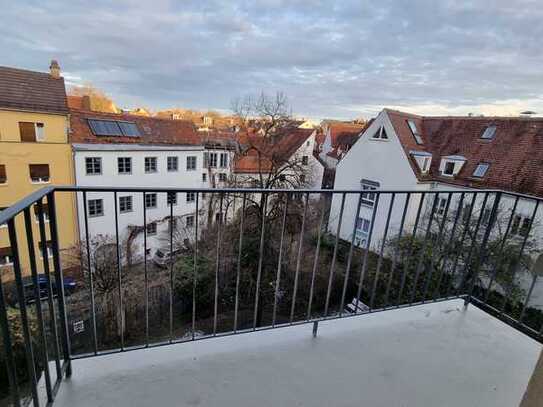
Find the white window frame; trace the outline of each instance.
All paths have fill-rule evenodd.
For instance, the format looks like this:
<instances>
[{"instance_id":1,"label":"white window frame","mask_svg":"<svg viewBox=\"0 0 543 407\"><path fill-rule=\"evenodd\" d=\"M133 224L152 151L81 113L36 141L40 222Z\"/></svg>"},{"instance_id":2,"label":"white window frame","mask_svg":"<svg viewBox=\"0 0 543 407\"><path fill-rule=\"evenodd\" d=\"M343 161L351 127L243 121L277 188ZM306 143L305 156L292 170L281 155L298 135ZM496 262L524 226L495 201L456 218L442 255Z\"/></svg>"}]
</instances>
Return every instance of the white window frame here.
<instances>
[{"instance_id":1,"label":"white window frame","mask_svg":"<svg viewBox=\"0 0 543 407\"><path fill-rule=\"evenodd\" d=\"M179 170L179 160L178 156L168 156L167 159L167 171L170 172L178 172Z\"/></svg>"},{"instance_id":2,"label":"white window frame","mask_svg":"<svg viewBox=\"0 0 543 407\"><path fill-rule=\"evenodd\" d=\"M99 199L88 199L87 204L88 217L91 218L104 216L104 210L103 199L97 198ZM100 211L96 211L97 207L99 206L95 206L99 203ZM91 209L96 213L92 214L91 213Z\"/></svg>"},{"instance_id":3,"label":"white window frame","mask_svg":"<svg viewBox=\"0 0 543 407\"><path fill-rule=\"evenodd\" d=\"M9 254L11 255L4 255L0 256L0 260L1 259L3 258L5 262L4 263L0 263L0 268L13 266L14 261L13 254Z\"/></svg>"},{"instance_id":4,"label":"white window frame","mask_svg":"<svg viewBox=\"0 0 543 407\"><path fill-rule=\"evenodd\" d=\"M221 153L220 156L220 163L219 161L220 168L227 168L228 166L228 154L226 153Z\"/></svg>"},{"instance_id":5,"label":"white window frame","mask_svg":"<svg viewBox=\"0 0 543 407\"><path fill-rule=\"evenodd\" d=\"M158 159L155 155L154 157L150 156L144 158L144 172L147 174L158 173Z\"/></svg>"},{"instance_id":6,"label":"white window frame","mask_svg":"<svg viewBox=\"0 0 543 407\"><path fill-rule=\"evenodd\" d=\"M126 196L119 196L119 212L122 214L133 212L133 199L132 195L128 195ZM123 210L122 206L122 202L124 202L126 207L128 207ZM128 205L125 204L129 203L128 204Z\"/></svg>"},{"instance_id":7,"label":"white window frame","mask_svg":"<svg viewBox=\"0 0 543 407\"><path fill-rule=\"evenodd\" d=\"M45 139L45 128L44 123L40 122L36 122L35 125L35 135L36 141L41 142L43 142Z\"/></svg>"},{"instance_id":8,"label":"white window frame","mask_svg":"<svg viewBox=\"0 0 543 407\"><path fill-rule=\"evenodd\" d=\"M189 228L193 228L194 226L195 216L193 215L187 215L185 218L185 227Z\"/></svg>"},{"instance_id":9,"label":"white window frame","mask_svg":"<svg viewBox=\"0 0 543 407\"><path fill-rule=\"evenodd\" d=\"M455 174L455 169L456 165L455 161L449 160L445 160L445 163L443 168L442 175L450 177L453 177ZM450 173L447 172L447 167L452 164L452 172Z\"/></svg>"},{"instance_id":10,"label":"white window frame","mask_svg":"<svg viewBox=\"0 0 543 407\"><path fill-rule=\"evenodd\" d=\"M118 174L121 175L128 175L132 174L132 157L118 157L117 160L117 166ZM126 162L128 165L129 170L127 172L126 168L127 168ZM121 168L123 168L123 171L121 171Z\"/></svg>"},{"instance_id":11,"label":"white window frame","mask_svg":"<svg viewBox=\"0 0 543 407\"><path fill-rule=\"evenodd\" d=\"M85 174L88 176L93 176L102 175L102 158L93 156L94 157L85 157ZM91 169L90 173L89 169Z\"/></svg>"},{"instance_id":12,"label":"white window frame","mask_svg":"<svg viewBox=\"0 0 543 407\"><path fill-rule=\"evenodd\" d=\"M383 125L372 135L370 139L372 140L387 141L389 140L389 138L384 125Z\"/></svg>"},{"instance_id":13,"label":"white window frame","mask_svg":"<svg viewBox=\"0 0 543 407\"><path fill-rule=\"evenodd\" d=\"M196 193L194 192L187 192L186 195L186 201L187 203L191 203L195 202L196 198Z\"/></svg>"},{"instance_id":14,"label":"white window frame","mask_svg":"<svg viewBox=\"0 0 543 407\"><path fill-rule=\"evenodd\" d=\"M380 182L365 179L361 179L361 187L362 191L369 191L376 190L380 188ZM366 206L372 208L374 207L377 195L374 193L366 192L362 194L361 204Z\"/></svg>"},{"instance_id":15,"label":"white window frame","mask_svg":"<svg viewBox=\"0 0 543 407\"><path fill-rule=\"evenodd\" d=\"M157 235L157 223L155 221L147 223L145 230L147 236L153 236ZM151 226L153 230L151 232L149 229Z\"/></svg>"},{"instance_id":16,"label":"white window frame","mask_svg":"<svg viewBox=\"0 0 543 407\"><path fill-rule=\"evenodd\" d=\"M172 205L175 206L178 204L178 197L176 192L167 192L167 205L170 206ZM171 199L172 195L174 199L172 201Z\"/></svg>"},{"instance_id":17,"label":"white window frame","mask_svg":"<svg viewBox=\"0 0 543 407\"><path fill-rule=\"evenodd\" d=\"M478 163L472 175L473 177L478 178L484 178L488 171L490 167L490 163L481 162L479 163Z\"/></svg>"},{"instance_id":18,"label":"white window frame","mask_svg":"<svg viewBox=\"0 0 543 407\"><path fill-rule=\"evenodd\" d=\"M157 208L157 202L158 200L157 193L146 193L145 196L145 209L153 209Z\"/></svg>"},{"instance_id":19,"label":"white window frame","mask_svg":"<svg viewBox=\"0 0 543 407\"><path fill-rule=\"evenodd\" d=\"M187 156L186 159L186 170L189 171L193 171L197 169L197 156Z\"/></svg>"}]
</instances>

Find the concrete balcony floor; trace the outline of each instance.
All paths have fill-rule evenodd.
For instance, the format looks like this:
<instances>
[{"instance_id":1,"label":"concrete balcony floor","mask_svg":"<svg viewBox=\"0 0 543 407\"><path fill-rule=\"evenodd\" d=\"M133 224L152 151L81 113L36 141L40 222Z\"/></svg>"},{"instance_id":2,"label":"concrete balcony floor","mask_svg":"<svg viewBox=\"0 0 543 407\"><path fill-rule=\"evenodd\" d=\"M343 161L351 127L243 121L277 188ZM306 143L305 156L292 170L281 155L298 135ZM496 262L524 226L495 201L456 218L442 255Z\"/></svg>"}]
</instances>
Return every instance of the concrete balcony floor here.
<instances>
[{"instance_id":1,"label":"concrete balcony floor","mask_svg":"<svg viewBox=\"0 0 543 407\"><path fill-rule=\"evenodd\" d=\"M62 407L112 407L175 406L238 407L297 406L444 407L448 406L513 407L519 404L541 349L540 344L473 306L464 311L462 300L453 300L320 323L318 337L312 338L310 324L219 338L73 361L73 377L62 383L55 405Z\"/></svg>"}]
</instances>

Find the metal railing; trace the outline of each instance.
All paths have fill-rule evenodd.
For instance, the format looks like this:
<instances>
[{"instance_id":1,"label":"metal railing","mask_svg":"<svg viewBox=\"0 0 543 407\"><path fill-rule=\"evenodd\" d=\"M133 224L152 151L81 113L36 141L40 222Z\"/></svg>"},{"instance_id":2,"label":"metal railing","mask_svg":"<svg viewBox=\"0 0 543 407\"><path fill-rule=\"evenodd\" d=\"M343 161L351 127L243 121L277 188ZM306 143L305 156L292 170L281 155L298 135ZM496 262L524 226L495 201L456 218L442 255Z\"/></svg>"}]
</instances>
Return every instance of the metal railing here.
<instances>
[{"instance_id":1,"label":"metal railing","mask_svg":"<svg viewBox=\"0 0 543 407\"><path fill-rule=\"evenodd\" d=\"M355 316L461 297L542 342L543 318L541 311L529 303L537 288L539 273L529 267L539 250L538 217L540 198L494 190L363 190L295 190L75 187L45 187L0 213L0 225L7 225L10 253L0 271L0 320L9 388L15 406L31 399L35 406L53 403L64 375L71 376L71 363L74 359L302 324L311 323L316 336L319 321ZM133 199L122 213L118 204L121 194L141 195L141 211L135 214ZM67 243L59 233L59 222L77 227L78 241ZM74 218L58 211L57 201L69 196ZM121 218L128 212L142 221L140 225L129 224ZM160 239L155 235L157 219L168 225ZM65 293L68 269L77 288ZM89 199L102 199L101 207L93 203L92 214L101 216L89 217ZM167 197L166 204L155 210L157 196ZM66 261L70 248L78 254L76 261ZM178 194L188 194L185 204L178 204ZM38 394L38 382L44 381L45 395ZM105 196L113 199L113 205L104 205ZM103 216L104 210L114 211L110 219ZM134 242L141 240L142 250Z\"/></svg>"}]
</instances>

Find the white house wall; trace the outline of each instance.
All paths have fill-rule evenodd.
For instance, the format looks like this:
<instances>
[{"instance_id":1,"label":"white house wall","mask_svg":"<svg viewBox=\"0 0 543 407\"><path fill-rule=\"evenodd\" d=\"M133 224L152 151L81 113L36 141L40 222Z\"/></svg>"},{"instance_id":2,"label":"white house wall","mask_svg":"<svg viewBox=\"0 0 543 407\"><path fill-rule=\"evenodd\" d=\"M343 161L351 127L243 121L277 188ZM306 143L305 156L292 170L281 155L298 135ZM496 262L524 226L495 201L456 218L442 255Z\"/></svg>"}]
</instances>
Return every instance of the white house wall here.
<instances>
[{"instance_id":1,"label":"white house wall","mask_svg":"<svg viewBox=\"0 0 543 407\"><path fill-rule=\"evenodd\" d=\"M428 189L428 185L419 183L407 159L404 151L385 112L381 112L374 121L339 163L336 170L335 189L360 191L362 178L380 183L380 189L424 190ZM372 248L376 248L383 239L388 211L391 199L391 194L382 194L378 204L372 236ZM350 241L353 234L359 194L347 194L340 232L340 237L345 240ZM392 236L398 233L407 194L396 194L390 222L388 236ZM331 233L336 233L339 218L341 203L341 194L334 194L331 209L328 228ZM406 218L406 228L413 223L420 197L412 195ZM388 140L377 140L370 137L383 125L388 135ZM371 207L362 205L360 211L360 217L371 220L373 212Z\"/></svg>"}]
</instances>

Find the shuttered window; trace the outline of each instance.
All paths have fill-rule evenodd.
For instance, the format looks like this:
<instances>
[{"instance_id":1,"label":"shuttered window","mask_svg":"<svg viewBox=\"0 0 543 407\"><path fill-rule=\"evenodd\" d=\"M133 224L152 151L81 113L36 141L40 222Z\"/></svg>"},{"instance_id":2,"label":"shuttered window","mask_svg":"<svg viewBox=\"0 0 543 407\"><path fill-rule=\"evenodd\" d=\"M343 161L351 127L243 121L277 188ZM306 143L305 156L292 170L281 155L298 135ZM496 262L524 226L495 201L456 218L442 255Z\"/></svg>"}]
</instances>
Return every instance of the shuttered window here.
<instances>
[{"instance_id":1,"label":"shuttered window","mask_svg":"<svg viewBox=\"0 0 543 407\"><path fill-rule=\"evenodd\" d=\"M31 164L29 165L30 177L33 183L34 182L49 182L50 180L49 165L47 164Z\"/></svg>"},{"instance_id":2,"label":"shuttered window","mask_svg":"<svg viewBox=\"0 0 543 407\"><path fill-rule=\"evenodd\" d=\"M6 169L5 165L1 165L0 163L0 184L7 183L7 176Z\"/></svg>"},{"instance_id":3,"label":"shuttered window","mask_svg":"<svg viewBox=\"0 0 543 407\"><path fill-rule=\"evenodd\" d=\"M36 131L35 124L32 122L19 122L19 126L21 139L22 142L36 142Z\"/></svg>"}]
</instances>

